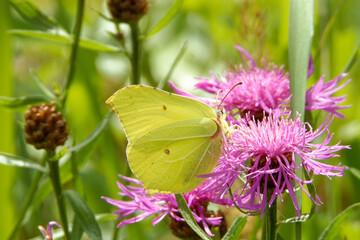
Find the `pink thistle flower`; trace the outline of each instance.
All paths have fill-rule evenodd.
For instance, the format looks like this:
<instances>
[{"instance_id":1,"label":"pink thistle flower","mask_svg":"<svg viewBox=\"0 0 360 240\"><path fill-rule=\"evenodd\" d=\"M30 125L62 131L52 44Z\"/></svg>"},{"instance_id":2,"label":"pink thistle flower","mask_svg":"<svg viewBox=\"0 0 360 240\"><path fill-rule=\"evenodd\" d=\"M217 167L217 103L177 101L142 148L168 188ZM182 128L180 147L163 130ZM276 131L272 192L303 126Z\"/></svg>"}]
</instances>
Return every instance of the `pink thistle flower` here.
<instances>
[{"instance_id":1,"label":"pink thistle flower","mask_svg":"<svg viewBox=\"0 0 360 240\"><path fill-rule=\"evenodd\" d=\"M46 230L43 226L39 225L38 228L42 234L45 240L51 240L53 239L52 232L52 227L55 226L59 227L60 229L61 225L55 221L50 221L48 224Z\"/></svg>"},{"instance_id":2,"label":"pink thistle flower","mask_svg":"<svg viewBox=\"0 0 360 240\"><path fill-rule=\"evenodd\" d=\"M268 196L270 193L269 207L278 195L282 201L282 193L287 190L292 200L298 217L300 213L294 190L294 183L295 181L311 200L317 205L322 204L317 195L314 199L306 190L304 185L313 181L298 178L294 172L296 168L303 167L309 172L311 172L315 175L324 175L330 178L333 176L343 176L346 167L334 166L323 163L320 161L339 156L335 153L350 146L342 146L338 143L334 145L329 145L333 135L330 135L328 128L332 120L329 115L319 128L314 132L309 124L302 123L299 116L293 120L288 116L279 118L271 115L260 121L248 121L247 123L239 122L226 148L225 155L220 159L220 163L213 173L206 175L209 178L203 188L205 189L219 192L220 197L224 196L228 190L240 175L244 180L242 186L236 190L237 194L234 197L237 204L252 211L261 209L261 216L266 208ZM327 131L327 135L324 141L319 144L311 143ZM301 164L295 165L295 154L301 158Z\"/></svg>"},{"instance_id":3,"label":"pink thistle flower","mask_svg":"<svg viewBox=\"0 0 360 240\"><path fill-rule=\"evenodd\" d=\"M267 115L271 112L277 112L285 115L288 114L290 97L290 85L288 75L284 70L283 66L278 67L274 64L270 64L266 67L262 68L257 68L254 60L249 53L239 46L235 46L249 61L247 69L241 66L237 67L235 72L228 72L218 78L215 74L210 73L210 78L196 78L200 81L194 86L212 94L217 95L217 99L224 99L222 106L232 115L240 114L240 116L253 116L257 119L262 119L264 111ZM345 86L350 80L337 87L338 82L348 74L342 74L330 81L324 84L323 77L314 85L309 88L306 93L306 110L323 110L328 112L339 118L344 118L344 116L336 111L338 110L350 107L349 105L345 106L339 106L346 98L345 96L337 97L331 96L336 92ZM175 92L181 95L194 98L212 106L216 106L219 102L213 98L205 98L194 96L179 89L171 82L169 82L170 86L174 89ZM311 55L309 59L308 78L313 73L314 67ZM232 88L239 82L243 83L239 86ZM227 93L228 95L224 98Z\"/></svg>"},{"instance_id":4,"label":"pink thistle flower","mask_svg":"<svg viewBox=\"0 0 360 240\"><path fill-rule=\"evenodd\" d=\"M352 105L343 106L339 106L339 104L346 100L346 96L334 97L330 96L336 92L341 89L352 80L349 79L341 85L337 87L338 82L342 79L348 75L344 73L337 77L325 83L324 82L324 76L321 77L318 82L309 88L306 93L306 103L305 110L323 110L328 112L339 118L345 118L345 116L336 111L342 109L348 108Z\"/></svg>"},{"instance_id":5,"label":"pink thistle flower","mask_svg":"<svg viewBox=\"0 0 360 240\"><path fill-rule=\"evenodd\" d=\"M207 92L215 94L219 94L219 98L222 98L230 91L227 97L224 99L223 106L229 112L235 110L243 116L249 114L252 116L262 115L264 111L268 113L277 109L283 109L284 102L285 104L290 96L290 88L289 79L287 74L282 67L284 66L278 67L274 64L269 64L267 67L261 68L256 67L255 62L249 53L239 46L235 46L239 51L247 57L249 61L247 69L240 66L236 68L236 72L229 72L225 73L224 77L217 77L211 73L211 78L197 78L201 81L194 86ZM243 84L232 89L233 86L240 82Z\"/></svg>"},{"instance_id":6,"label":"pink thistle flower","mask_svg":"<svg viewBox=\"0 0 360 240\"><path fill-rule=\"evenodd\" d=\"M119 195L130 198L130 200L118 200L105 197L101 197L105 200L118 208L114 213L118 215L117 219L121 219L131 215L138 211L142 211L143 213L129 219L122 220L117 227L119 227L138 222L152 215L159 214L158 216L153 219L152 223L154 226L164 219L168 215L170 216L173 222L178 222L172 225L175 226L179 226L179 222L185 224L185 220L181 216L174 194L162 194L160 193L149 195L147 191L143 187L141 182L132 178L119 175L120 178L128 182L133 183L140 186L124 185L118 181L117 184L120 190ZM209 191L203 191L200 185L199 187L183 195L196 220L209 236L214 236L209 229L213 226L218 226L224 223L223 215L207 210L207 206L209 202L215 202L216 193ZM231 205L231 200L221 199L215 203L226 205ZM173 233L177 230L171 229Z\"/></svg>"}]
</instances>

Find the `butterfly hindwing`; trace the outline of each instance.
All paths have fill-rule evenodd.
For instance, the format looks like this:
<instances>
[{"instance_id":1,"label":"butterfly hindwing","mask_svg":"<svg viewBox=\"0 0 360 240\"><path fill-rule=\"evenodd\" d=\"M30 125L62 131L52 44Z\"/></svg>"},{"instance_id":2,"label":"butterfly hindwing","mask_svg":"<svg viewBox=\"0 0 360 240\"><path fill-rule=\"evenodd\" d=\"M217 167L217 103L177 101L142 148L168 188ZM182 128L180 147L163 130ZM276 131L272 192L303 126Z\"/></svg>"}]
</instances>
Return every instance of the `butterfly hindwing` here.
<instances>
[{"instance_id":1,"label":"butterfly hindwing","mask_svg":"<svg viewBox=\"0 0 360 240\"><path fill-rule=\"evenodd\" d=\"M221 138L216 141L212 141L211 136L215 134L217 130L217 124L212 120L208 118L185 120L178 122L169 124L153 130L139 138L131 145L128 148L127 154L130 167L137 177L150 192L163 192L182 193L190 191L202 183L206 179L196 177L196 176L210 173L213 169L217 162L222 150L221 145Z\"/></svg>"}]
</instances>

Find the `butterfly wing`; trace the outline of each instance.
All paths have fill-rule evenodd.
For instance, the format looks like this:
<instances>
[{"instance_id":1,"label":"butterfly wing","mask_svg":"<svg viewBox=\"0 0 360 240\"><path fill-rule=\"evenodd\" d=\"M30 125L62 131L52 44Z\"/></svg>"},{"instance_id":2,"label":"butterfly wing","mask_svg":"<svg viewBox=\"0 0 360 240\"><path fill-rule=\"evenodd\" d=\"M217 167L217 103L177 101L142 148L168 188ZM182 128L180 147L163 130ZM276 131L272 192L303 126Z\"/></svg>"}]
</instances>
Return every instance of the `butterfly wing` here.
<instances>
[{"instance_id":1,"label":"butterfly wing","mask_svg":"<svg viewBox=\"0 0 360 240\"><path fill-rule=\"evenodd\" d=\"M206 118L198 119L184 120L172 123L153 130L136 140L133 144L128 146L127 155L130 167L134 174L144 185L147 190L152 193L157 192L185 193L190 191L200 185L206 179L195 176L211 173L217 163L222 151L222 144L221 137L212 138L218 130L218 126L212 119Z\"/></svg>"},{"instance_id":2,"label":"butterfly wing","mask_svg":"<svg viewBox=\"0 0 360 240\"><path fill-rule=\"evenodd\" d=\"M205 104L190 98L185 97L169 93L162 90L151 87L140 85L133 85L119 90L110 97L106 102L111 105L116 112L123 126L129 142L132 143L136 138L140 137L151 130L173 122L184 120L202 118L211 118L216 120L217 116L213 109Z\"/></svg>"},{"instance_id":3,"label":"butterfly wing","mask_svg":"<svg viewBox=\"0 0 360 240\"><path fill-rule=\"evenodd\" d=\"M136 85L121 89L107 100L117 113L128 139L127 156L130 167L133 172L150 192L162 192L183 193L191 190L202 183L204 179L195 176L209 173L213 170L222 152L222 138L221 129L217 121L217 115L213 109L204 103L185 97L173 94L151 87Z\"/></svg>"}]
</instances>

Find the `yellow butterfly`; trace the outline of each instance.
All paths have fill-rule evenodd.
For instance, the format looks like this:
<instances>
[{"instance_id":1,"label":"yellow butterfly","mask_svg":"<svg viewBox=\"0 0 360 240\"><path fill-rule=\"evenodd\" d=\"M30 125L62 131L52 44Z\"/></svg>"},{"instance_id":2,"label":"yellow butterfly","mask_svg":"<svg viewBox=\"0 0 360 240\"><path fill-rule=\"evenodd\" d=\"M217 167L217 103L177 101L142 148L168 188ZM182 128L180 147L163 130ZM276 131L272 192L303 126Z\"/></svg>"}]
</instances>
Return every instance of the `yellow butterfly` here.
<instances>
[{"instance_id":1,"label":"yellow butterfly","mask_svg":"<svg viewBox=\"0 0 360 240\"><path fill-rule=\"evenodd\" d=\"M117 114L125 131L128 140L127 157L129 165L133 173L150 193L160 192L165 193L183 193L188 192L200 185L206 179L195 176L211 173L215 167L222 153L223 129L225 125L220 114L208 105L196 100L167 92L151 87L139 85L135 85L120 89L109 98L106 103L110 104Z\"/></svg>"}]
</instances>

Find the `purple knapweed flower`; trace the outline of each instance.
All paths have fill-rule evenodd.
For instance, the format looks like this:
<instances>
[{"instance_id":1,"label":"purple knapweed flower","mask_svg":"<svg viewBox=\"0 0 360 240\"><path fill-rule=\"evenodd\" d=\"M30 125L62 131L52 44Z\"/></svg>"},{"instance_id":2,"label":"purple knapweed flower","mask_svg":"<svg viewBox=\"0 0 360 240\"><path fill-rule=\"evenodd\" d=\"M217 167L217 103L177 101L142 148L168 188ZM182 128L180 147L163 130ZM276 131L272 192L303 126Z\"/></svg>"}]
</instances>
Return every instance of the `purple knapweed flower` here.
<instances>
[{"instance_id":1,"label":"purple knapweed flower","mask_svg":"<svg viewBox=\"0 0 360 240\"><path fill-rule=\"evenodd\" d=\"M289 194L292 200L298 217L300 213L294 190L294 183L297 183L300 187L313 202L318 205L322 203L316 194L315 200L305 188L305 184L309 183L313 180L308 180L297 177L295 173L295 169L303 167L314 175L324 175L329 177L336 176L343 176L346 167L334 166L322 163L323 160L338 156L336 152L343 149L349 148L349 146L342 146L338 143L334 145L329 145L333 135L330 135L328 128L332 120L329 115L326 119L315 132L308 123L301 123L299 115L294 121L288 116L277 117L272 114L261 121L249 121L245 123L241 122L234 127L234 131L226 147L225 155L220 159L219 164L211 174L203 175L208 178L206 184L203 188L208 190L217 191L221 197L227 193L230 187L235 186L235 180L241 177L243 182L234 195L237 204L252 211L261 209L262 215L266 207L268 197L269 199L268 204L271 205L278 195L282 201L282 194L286 190ZM313 143L314 140L319 138L323 133L327 133L325 139L320 143ZM295 154L301 158L301 163L298 165L295 164Z\"/></svg>"},{"instance_id":2,"label":"purple knapweed flower","mask_svg":"<svg viewBox=\"0 0 360 240\"><path fill-rule=\"evenodd\" d=\"M46 230L43 226L39 225L38 228L42 234L45 240L51 240L53 239L52 232L52 227L55 226L59 227L60 229L61 225L55 221L50 221L48 224Z\"/></svg>"},{"instance_id":3,"label":"purple knapweed flower","mask_svg":"<svg viewBox=\"0 0 360 240\"><path fill-rule=\"evenodd\" d=\"M152 224L155 225L162 221L168 214L171 218L173 223L169 225L173 233L178 229L172 229L180 224L185 223L185 221L181 216L174 194L164 194L160 193L149 195L147 191L143 187L141 182L132 178L119 175L120 178L128 182L133 183L140 186L127 185L126 186L119 182L116 182L120 190L119 195L130 198L130 200L118 200L105 197L101 197L105 200L118 208L114 213L118 215L117 219L121 219L129 216L138 211L144 212L129 219L122 220L117 227L119 227L138 222L152 215L160 214L152 220ZM203 191L200 185L199 187L183 195L196 220L209 236L214 236L209 229L213 226L218 226L225 223L222 215L206 209L209 202L214 202L216 195L213 191ZM220 199L216 203L226 205L231 205L231 199ZM176 234L181 235L181 232Z\"/></svg>"},{"instance_id":4,"label":"purple knapweed flower","mask_svg":"<svg viewBox=\"0 0 360 240\"><path fill-rule=\"evenodd\" d=\"M194 86L214 95L216 98L206 98L194 96L179 89L172 82L168 82L177 94L194 98L212 106L217 106L222 99L223 101L221 106L229 113L233 115L239 114L243 117L253 116L257 119L262 119L264 111L267 115L271 112L281 113L285 115L289 113L290 93L290 84L288 74L284 71L283 66L278 67L274 64L270 64L261 68L257 67L254 60L249 53L239 46L235 46L249 61L247 68L242 66L236 67L234 72L227 71L224 75L219 77L210 72L210 78L196 78L200 81ZM338 106L346 99L345 96L337 97L331 96L345 86L350 80L337 87L338 82L348 74L343 73L331 81L324 83L323 77L314 85L309 88L306 93L306 110L323 110L328 112L339 118L344 118L344 116L336 111L338 110L350 107L351 106ZM308 76L309 78L314 71L314 67L311 55L309 59ZM237 83L242 83L241 85L234 87Z\"/></svg>"},{"instance_id":5,"label":"purple knapweed flower","mask_svg":"<svg viewBox=\"0 0 360 240\"><path fill-rule=\"evenodd\" d=\"M290 85L287 73L284 71L283 66L278 67L274 64L270 64L266 67L262 68L257 67L254 60L249 53L239 46L234 46L249 60L248 69L242 66L236 67L236 72L228 72L222 77L217 77L211 73L211 78L197 78L201 81L195 85L195 87L214 94L218 94L218 98L223 99L227 93L228 94L224 100L222 106L229 112L235 110L235 114L239 112L242 117L249 113L252 116L262 115L264 111L268 113L271 111L275 111L278 109L283 109L285 104L290 96ZM233 86L241 81L242 85L233 88Z\"/></svg>"},{"instance_id":6,"label":"purple knapweed flower","mask_svg":"<svg viewBox=\"0 0 360 240\"><path fill-rule=\"evenodd\" d=\"M338 105L347 99L345 96L334 97L333 94L342 88L352 80L348 79L346 82L339 86L337 86L338 82L342 79L348 75L345 72L337 77L325 83L324 82L324 76L321 77L317 83L313 85L307 90L306 95L306 102L305 109L310 111L311 110L323 110L328 112L339 118L345 118L345 116L336 111L342 109L348 108L352 105L340 106Z\"/></svg>"}]
</instances>

